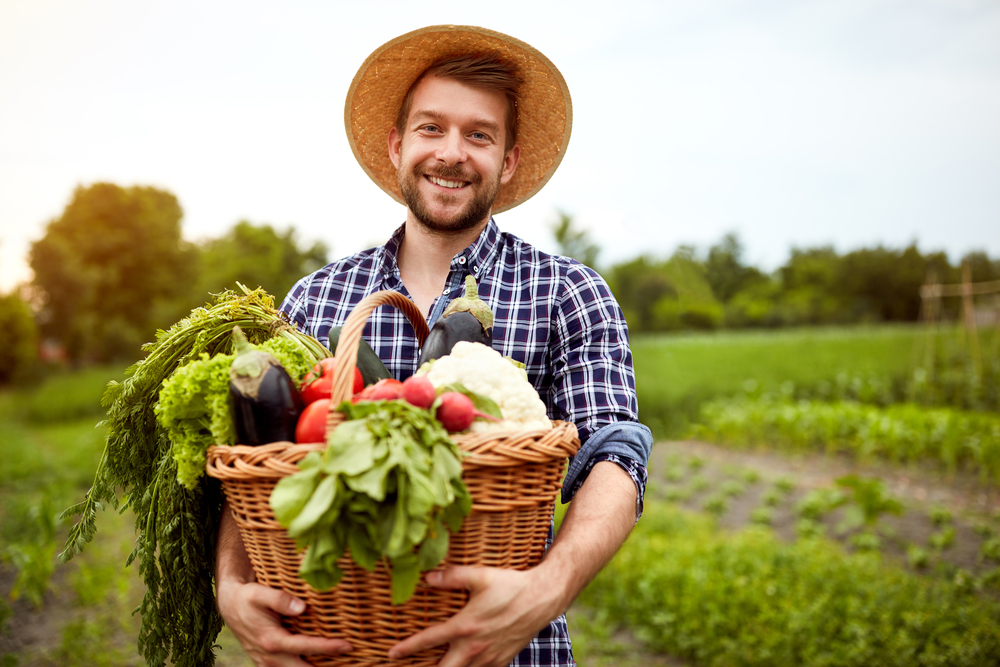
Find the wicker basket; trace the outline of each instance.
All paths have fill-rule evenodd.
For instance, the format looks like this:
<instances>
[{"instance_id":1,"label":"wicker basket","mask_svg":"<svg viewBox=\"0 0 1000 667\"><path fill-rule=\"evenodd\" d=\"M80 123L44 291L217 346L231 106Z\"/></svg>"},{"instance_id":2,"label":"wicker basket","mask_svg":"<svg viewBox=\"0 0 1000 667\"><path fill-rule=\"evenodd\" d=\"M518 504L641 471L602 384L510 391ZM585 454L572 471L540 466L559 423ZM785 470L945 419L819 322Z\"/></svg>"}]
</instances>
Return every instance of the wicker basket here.
<instances>
[{"instance_id":1,"label":"wicker basket","mask_svg":"<svg viewBox=\"0 0 1000 667\"><path fill-rule=\"evenodd\" d=\"M420 585L411 600L399 606L390 603L390 573L381 563L373 573L357 567L348 554L337 563L346 572L339 584L327 592L316 591L297 575L302 557L268 505L271 492L281 478L298 471L297 462L310 452L325 449L323 443L301 444L282 442L259 446L211 447L208 453L207 474L221 480L259 583L290 592L308 603L304 614L283 619L286 627L296 633L347 639L355 649L348 655L309 658L316 667L384 665L389 647L427 627L445 621L463 607L469 595L465 592L440 590ZM567 458L578 451L579 441L574 424L553 421L553 430L503 431L452 437L465 453L462 476L474 502L460 532L451 536L449 551L441 567L465 565L526 569L537 565L543 555L556 497L561 485ZM356 364L357 347L365 322L375 308L388 304L405 312L422 346L428 332L425 320L410 300L397 292L383 291L371 295L357 305L342 328L338 348L343 356L333 380L333 405L350 397L351 376L347 371ZM391 664L437 665L446 648L439 647ZM330 412L328 431L343 421L340 413Z\"/></svg>"}]
</instances>

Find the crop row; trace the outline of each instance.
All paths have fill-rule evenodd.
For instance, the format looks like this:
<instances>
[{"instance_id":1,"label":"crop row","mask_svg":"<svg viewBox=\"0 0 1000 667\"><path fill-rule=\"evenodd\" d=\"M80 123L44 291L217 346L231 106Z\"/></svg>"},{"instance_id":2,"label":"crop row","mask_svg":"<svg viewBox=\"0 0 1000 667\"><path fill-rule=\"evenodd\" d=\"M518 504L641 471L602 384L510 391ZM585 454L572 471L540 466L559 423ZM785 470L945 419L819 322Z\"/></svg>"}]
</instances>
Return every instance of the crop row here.
<instances>
[{"instance_id":1,"label":"crop row","mask_svg":"<svg viewBox=\"0 0 1000 667\"><path fill-rule=\"evenodd\" d=\"M693 434L700 438L733 446L743 446L762 443L794 451L821 450L831 453L846 452L862 460L882 458L897 462L933 461L942 465L950 474L962 467L978 473L983 481L1000 482L1000 415L943 408L929 409L913 404L899 404L882 407L847 401L829 403L809 400L795 401L767 396L755 398L741 397L711 400L701 406L698 425L693 428Z\"/></svg>"},{"instance_id":2,"label":"crop row","mask_svg":"<svg viewBox=\"0 0 1000 667\"><path fill-rule=\"evenodd\" d=\"M1000 604L975 594L975 581L960 572L947 582L913 575L884 561L876 552L845 553L839 546L820 537L784 543L769 530L754 526L733 534L718 530L710 518L653 501L623 549L582 594L579 603L594 611L600 623L626 627L652 650L680 656L701 665L995 665L1000 658Z\"/></svg>"}]
</instances>

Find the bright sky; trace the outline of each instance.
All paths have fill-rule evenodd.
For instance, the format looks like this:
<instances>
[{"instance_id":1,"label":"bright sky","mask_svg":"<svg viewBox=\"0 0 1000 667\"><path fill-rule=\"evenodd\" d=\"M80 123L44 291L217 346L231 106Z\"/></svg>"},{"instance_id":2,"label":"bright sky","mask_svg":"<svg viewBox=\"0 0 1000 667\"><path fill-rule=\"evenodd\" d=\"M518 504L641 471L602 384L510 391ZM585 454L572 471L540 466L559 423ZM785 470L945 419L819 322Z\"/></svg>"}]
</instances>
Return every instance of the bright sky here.
<instances>
[{"instance_id":1,"label":"bright sky","mask_svg":"<svg viewBox=\"0 0 1000 667\"><path fill-rule=\"evenodd\" d=\"M482 25L515 36L543 51L561 70L573 95L574 129L566 156L557 174L534 199L496 218L501 227L554 252L549 226L560 209L569 212L601 244L603 265L645 253L667 255L683 242L705 248L730 230L740 233L752 264L773 269L786 259L790 248L832 244L841 252L881 243L897 249L915 240L922 251L947 250L953 259L976 248L1000 257L1000 3L990 0L667 1L454 3L209 0L0 0L0 292L30 277L25 255L48 221L59 216L77 185L105 181L156 186L174 192L184 209L184 236L195 239L220 235L240 219L298 228L302 241L325 240L338 256L382 242L404 218L404 210L368 180L349 151L342 119L347 87L363 59L379 45L413 28L442 23Z\"/></svg>"}]
</instances>

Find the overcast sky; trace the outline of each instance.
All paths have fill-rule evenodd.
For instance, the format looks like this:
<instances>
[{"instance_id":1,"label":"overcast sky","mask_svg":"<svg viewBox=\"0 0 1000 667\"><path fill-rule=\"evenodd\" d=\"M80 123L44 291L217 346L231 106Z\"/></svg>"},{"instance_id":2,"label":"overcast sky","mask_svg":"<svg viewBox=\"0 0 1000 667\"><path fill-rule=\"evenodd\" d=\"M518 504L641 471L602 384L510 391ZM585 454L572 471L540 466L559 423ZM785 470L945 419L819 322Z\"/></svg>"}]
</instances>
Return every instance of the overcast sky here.
<instances>
[{"instance_id":1,"label":"overcast sky","mask_svg":"<svg viewBox=\"0 0 1000 667\"><path fill-rule=\"evenodd\" d=\"M670 1L448 3L431 7L411 2L144 0L0 0L0 292L30 277L25 255L48 221L60 215L75 187L100 181L157 186L176 194L184 210L184 235L193 240L220 235L239 220L296 227L303 242L322 238L338 256L382 242L404 218L404 210L367 179L348 147L342 119L347 88L362 60L378 46L404 32L438 23L482 25L522 39L546 54L562 72L573 96L574 126L566 157L553 179L534 199L497 217L500 227L554 252L549 226L559 210L569 212L602 246L602 265L643 254L667 255L682 243L705 248L730 230L741 234L749 261L770 270L786 260L790 248L832 244L841 252L878 243L897 248L916 241L922 251L947 250L953 259L975 248L1000 257L1000 3L993 1Z\"/></svg>"}]
</instances>

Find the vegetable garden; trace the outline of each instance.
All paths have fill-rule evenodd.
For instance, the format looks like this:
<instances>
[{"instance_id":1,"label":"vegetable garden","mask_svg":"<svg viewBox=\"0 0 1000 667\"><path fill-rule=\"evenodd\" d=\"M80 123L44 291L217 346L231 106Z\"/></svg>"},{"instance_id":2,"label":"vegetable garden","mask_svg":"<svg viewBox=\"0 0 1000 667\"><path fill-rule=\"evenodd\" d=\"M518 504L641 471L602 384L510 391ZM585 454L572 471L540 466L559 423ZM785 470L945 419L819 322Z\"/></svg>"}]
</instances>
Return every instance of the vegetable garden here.
<instances>
[{"instance_id":1,"label":"vegetable garden","mask_svg":"<svg viewBox=\"0 0 1000 667\"><path fill-rule=\"evenodd\" d=\"M891 326L639 338L633 343L642 416L657 434L644 516L621 552L585 591L569 614L578 660L583 665L766 665L997 664L1000 651L1000 335L981 331L981 362L976 367L958 330L940 329L932 339L923 328ZM124 368L104 368L53 377L40 386L0 393L0 595L0 665L144 665L135 645L142 619L132 615L147 588L135 565L124 567L135 540L130 512L98 511L95 540L68 565L55 559L71 525L58 512L78 501L91 485L105 442L100 397L107 380L123 380ZM224 629L217 665L250 664Z\"/></svg>"}]
</instances>

